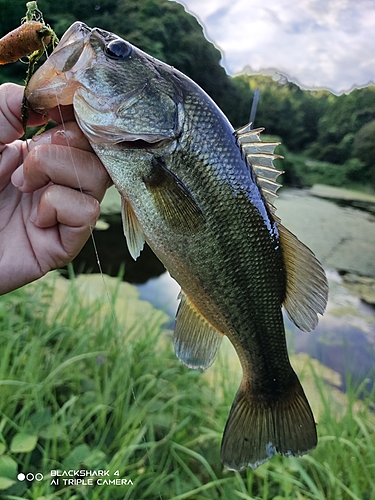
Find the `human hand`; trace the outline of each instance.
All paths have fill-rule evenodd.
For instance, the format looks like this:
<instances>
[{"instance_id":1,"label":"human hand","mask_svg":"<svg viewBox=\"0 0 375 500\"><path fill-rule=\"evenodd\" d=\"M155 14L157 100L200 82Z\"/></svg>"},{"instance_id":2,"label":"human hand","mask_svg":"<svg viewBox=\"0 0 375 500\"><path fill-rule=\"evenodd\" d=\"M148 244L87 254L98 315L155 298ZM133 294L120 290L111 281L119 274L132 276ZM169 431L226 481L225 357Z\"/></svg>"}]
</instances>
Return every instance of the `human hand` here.
<instances>
[{"instance_id":1,"label":"human hand","mask_svg":"<svg viewBox=\"0 0 375 500\"><path fill-rule=\"evenodd\" d=\"M75 122L71 107L62 111L63 125L59 125L29 141L29 152L26 142L18 139L23 135L21 120L21 104L23 96L23 87L13 84L0 85L0 294L5 293L37 279L49 271L63 266L70 262L79 252L88 238L100 212L99 204L112 181ZM31 112L28 124L34 126L44 123L47 119ZM57 122L61 121L57 110L52 110L51 115Z\"/></svg>"}]
</instances>

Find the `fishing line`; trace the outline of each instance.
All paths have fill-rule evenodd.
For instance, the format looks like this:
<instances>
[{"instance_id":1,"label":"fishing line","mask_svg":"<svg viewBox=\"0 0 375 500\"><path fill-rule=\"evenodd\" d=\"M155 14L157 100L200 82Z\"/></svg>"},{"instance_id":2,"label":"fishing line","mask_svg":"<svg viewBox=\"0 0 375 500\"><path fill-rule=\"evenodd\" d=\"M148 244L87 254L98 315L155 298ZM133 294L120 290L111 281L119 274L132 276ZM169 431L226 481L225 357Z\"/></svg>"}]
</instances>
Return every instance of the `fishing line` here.
<instances>
[{"instance_id":1,"label":"fishing line","mask_svg":"<svg viewBox=\"0 0 375 500\"><path fill-rule=\"evenodd\" d=\"M96 260L101 277L105 292L107 300L109 304L112 317L118 331L119 326L115 312L115 310L111 300L109 291L104 275L103 269L101 264L98 250L93 232L94 228L91 224L89 224L90 232L90 237L92 242ZM84 199L84 194L79 176L77 167L73 157L72 148L70 144L69 137L66 129L61 106L60 104L57 104L57 108L59 113L60 120L62 125L70 156L71 163L72 163L77 181L78 187L81 194L83 201ZM49 59L49 55L46 46L44 49L47 61ZM53 89L54 95L55 93L56 102L58 102L58 95L57 90Z\"/></svg>"},{"instance_id":2,"label":"fishing line","mask_svg":"<svg viewBox=\"0 0 375 500\"><path fill-rule=\"evenodd\" d=\"M100 260L99 254L94 235L94 227L89 223L90 233L90 237L92 242L96 260L103 284L108 303L109 303L112 317L117 328L119 326L113 305L111 301L109 290L105 279L103 269ZM72 148L70 144L62 113L61 105L59 103L57 106L61 122L65 135L65 140L66 140L70 156L71 163L72 163L77 181L78 187L84 201L84 194L81 182L78 174L78 170L73 157ZM56 99L57 101L57 92L55 92Z\"/></svg>"},{"instance_id":3,"label":"fishing line","mask_svg":"<svg viewBox=\"0 0 375 500\"><path fill-rule=\"evenodd\" d=\"M104 287L107 300L110 307L111 315L113 320L116 327L117 333L119 330L119 323L118 323L114 306L112 303L109 291L104 275L103 269L101 264L98 250L93 232L94 228L90 223L90 236L93 246L95 254L96 259L101 277ZM80 193L84 197L82 186L72 152L72 148L70 144L68 134L66 133L66 129L62 112L61 106L59 103L57 106L58 109L62 127L63 127L72 165L73 165L77 181ZM131 388L131 392L136 408L138 404L136 396L133 385ZM143 434L143 441L147 446L147 442ZM150 466L154 469L151 463L150 462ZM57 93L55 93L56 98L57 100Z\"/></svg>"},{"instance_id":4,"label":"fishing line","mask_svg":"<svg viewBox=\"0 0 375 500\"><path fill-rule=\"evenodd\" d=\"M115 310L104 275L103 269L101 264L98 250L93 232L94 227L89 224L90 230L90 237L92 242L96 260L103 284L108 304L109 304L112 318L116 327L117 332L119 332L119 324L117 319ZM65 124L60 103L57 106L62 127L64 131L71 162L73 166L79 190L84 199L84 194L81 182L78 174L78 170L75 162ZM154 474L155 470L150 458L149 452L151 448L147 447L147 441L144 433L142 439L146 446L147 454L149 457L149 465ZM135 407L139 406L133 386L130 388ZM54 91L57 103L58 101L58 95L56 91ZM159 498L162 500L162 496L159 490ZM47 52L46 53L47 60L49 56ZM140 423L144 425L142 421Z\"/></svg>"}]
</instances>

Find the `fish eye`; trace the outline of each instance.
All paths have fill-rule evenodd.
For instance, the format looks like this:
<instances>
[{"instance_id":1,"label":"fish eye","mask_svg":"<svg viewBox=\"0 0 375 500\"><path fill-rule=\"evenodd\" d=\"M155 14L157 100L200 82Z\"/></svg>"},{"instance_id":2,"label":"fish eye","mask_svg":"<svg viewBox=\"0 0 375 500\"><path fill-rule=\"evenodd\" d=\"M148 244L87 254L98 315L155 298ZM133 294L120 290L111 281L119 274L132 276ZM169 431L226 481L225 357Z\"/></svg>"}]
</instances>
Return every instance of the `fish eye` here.
<instances>
[{"instance_id":1,"label":"fish eye","mask_svg":"<svg viewBox=\"0 0 375 500\"><path fill-rule=\"evenodd\" d=\"M107 44L104 50L105 53L109 58L117 60L122 60L126 58L130 55L131 51L131 45L119 38L114 40Z\"/></svg>"}]
</instances>

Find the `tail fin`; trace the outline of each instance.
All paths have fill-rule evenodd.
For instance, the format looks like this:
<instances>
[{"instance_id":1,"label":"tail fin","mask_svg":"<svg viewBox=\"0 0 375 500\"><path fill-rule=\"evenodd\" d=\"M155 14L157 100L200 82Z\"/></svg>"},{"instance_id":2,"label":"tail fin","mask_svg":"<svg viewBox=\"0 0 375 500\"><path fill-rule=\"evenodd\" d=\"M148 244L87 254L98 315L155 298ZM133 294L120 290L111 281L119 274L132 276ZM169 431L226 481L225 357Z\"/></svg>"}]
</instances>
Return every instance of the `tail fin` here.
<instances>
[{"instance_id":1,"label":"tail fin","mask_svg":"<svg viewBox=\"0 0 375 500\"><path fill-rule=\"evenodd\" d=\"M299 456L312 450L317 444L316 426L312 412L301 385L296 375L294 388L288 389L287 394L275 399L268 399L255 396L243 382L234 400L224 432L221 450L222 462L227 469L240 471L249 466L254 469L272 457L276 452L288 456Z\"/></svg>"}]
</instances>

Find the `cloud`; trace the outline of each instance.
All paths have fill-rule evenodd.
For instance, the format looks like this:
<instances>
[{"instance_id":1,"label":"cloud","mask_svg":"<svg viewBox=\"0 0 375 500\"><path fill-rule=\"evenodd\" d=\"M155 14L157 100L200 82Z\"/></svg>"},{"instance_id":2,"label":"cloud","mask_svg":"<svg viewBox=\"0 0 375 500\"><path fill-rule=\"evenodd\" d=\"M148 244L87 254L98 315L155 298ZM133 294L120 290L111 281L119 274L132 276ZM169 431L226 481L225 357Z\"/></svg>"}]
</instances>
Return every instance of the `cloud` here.
<instances>
[{"instance_id":1,"label":"cloud","mask_svg":"<svg viewBox=\"0 0 375 500\"><path fill-rule=\"evenodd\" d=\"M337 93L348 91L355 86L363 86L375 81L375 8L373 0L301 0L297 3L293 0L234 0L230 1L222 0L181 0L187 9L198 17L205 30L206 35L223 53L223 65L231 75L245 71L260 72L265 69L274 68L306 88L327 88Z\"/></svg>"}]
</instances>

